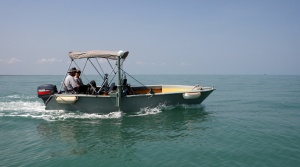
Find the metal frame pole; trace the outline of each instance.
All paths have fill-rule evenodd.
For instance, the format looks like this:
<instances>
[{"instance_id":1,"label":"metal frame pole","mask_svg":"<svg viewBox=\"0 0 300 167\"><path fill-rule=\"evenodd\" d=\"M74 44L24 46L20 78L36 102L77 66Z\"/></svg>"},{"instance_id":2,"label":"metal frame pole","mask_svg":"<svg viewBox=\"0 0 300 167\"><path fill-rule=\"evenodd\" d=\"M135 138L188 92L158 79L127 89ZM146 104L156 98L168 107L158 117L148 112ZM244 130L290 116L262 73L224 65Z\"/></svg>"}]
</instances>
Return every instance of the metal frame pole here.
<instances>
[{"instance_id":1,"label":"metal frame pole","mask_svg":"<svg viewBox=\"0 0 300 167\"><path fill-rule=\"evenodd\" d=\"M123 54L123 51L119 51L118 54L117 59L118 75L118 82L117 89L118 91L117 95L116 104L118 111L121 111L121 94L122 90L121 81L121 65L120 61Z\"/></svg>"}]
</instances>

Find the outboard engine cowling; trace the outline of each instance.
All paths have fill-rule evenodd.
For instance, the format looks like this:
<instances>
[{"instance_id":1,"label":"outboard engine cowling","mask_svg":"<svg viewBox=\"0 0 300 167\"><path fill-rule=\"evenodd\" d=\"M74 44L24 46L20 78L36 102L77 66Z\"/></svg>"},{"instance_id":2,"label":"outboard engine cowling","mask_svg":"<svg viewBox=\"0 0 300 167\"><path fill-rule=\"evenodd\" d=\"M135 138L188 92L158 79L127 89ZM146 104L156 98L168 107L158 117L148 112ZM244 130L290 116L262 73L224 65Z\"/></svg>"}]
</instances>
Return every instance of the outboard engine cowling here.
<instances>
[{"instance_id":1,"label":"outboard engine cowling","mask_svg":"<svg viewBox=\"0 0 300 167\"><path fill-rule=\"evenodd\" d=\"M57 89L56 85L49 84L45 84L45 85L38 86L37 91L38 97L43 99L44 103L46 104L47 101L52 94L53 96L53 94L58 92Z\"/></svg>"}]
</instances>

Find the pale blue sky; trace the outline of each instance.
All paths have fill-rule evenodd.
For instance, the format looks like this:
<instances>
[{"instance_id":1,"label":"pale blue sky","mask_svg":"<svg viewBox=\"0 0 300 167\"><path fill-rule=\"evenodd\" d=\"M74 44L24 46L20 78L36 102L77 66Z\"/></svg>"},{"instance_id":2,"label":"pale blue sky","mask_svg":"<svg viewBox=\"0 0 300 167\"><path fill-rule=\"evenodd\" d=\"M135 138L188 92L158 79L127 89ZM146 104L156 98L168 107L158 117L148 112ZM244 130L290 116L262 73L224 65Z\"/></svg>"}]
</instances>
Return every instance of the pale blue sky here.
<instances>
[{"instance_id":1,"label":"pale blue sky","mask_svg":"<svg viewBox=\"0 0 300 167\"><path fill-rule=\"evenodd\" d=\"M70 61L67 52L72 51L105 50L126 50L130 53L125 65L126 71L132 74L243 74L300 75L300 0L196 0L169 1L153 0L149 1L137 0L103 1L97 0L71 1L55 0L50 1L30 0L26 1L6 0L0 0L0 75L65 74Z\"/></svg>"}]
</instances>

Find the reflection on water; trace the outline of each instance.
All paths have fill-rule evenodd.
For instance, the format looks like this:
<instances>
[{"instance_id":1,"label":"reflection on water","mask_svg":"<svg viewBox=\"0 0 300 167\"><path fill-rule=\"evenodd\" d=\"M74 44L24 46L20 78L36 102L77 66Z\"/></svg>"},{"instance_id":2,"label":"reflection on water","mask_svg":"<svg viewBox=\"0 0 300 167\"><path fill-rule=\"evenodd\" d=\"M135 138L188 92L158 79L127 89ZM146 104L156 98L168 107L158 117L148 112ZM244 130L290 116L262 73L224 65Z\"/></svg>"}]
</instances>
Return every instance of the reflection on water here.
<instances>
[{"instance_id":1,"label":"reflection on water","mask_svg":"<svg viewBox=\"0 0 300 167\"><path fill-rule=\"evenodd\" d=\"M51 157L58 157L64 155L76 155L89 154L109 158L115 158L122 157L126 159L135 157L135 151L139 146L145 142L157 142L172 141L176 140L180 141L185 138L203 132L206 128L204 122L208 120L210 114L205 111L204 107L200 105L201 106L179 106L165 109L161 112L155 115L138 116L135 114L126 114L119 118L111 119L70 119L62 121L44 122L37 126L37 130L44 140L45 144L51 145Z\"/></svg>"}]
</instances>

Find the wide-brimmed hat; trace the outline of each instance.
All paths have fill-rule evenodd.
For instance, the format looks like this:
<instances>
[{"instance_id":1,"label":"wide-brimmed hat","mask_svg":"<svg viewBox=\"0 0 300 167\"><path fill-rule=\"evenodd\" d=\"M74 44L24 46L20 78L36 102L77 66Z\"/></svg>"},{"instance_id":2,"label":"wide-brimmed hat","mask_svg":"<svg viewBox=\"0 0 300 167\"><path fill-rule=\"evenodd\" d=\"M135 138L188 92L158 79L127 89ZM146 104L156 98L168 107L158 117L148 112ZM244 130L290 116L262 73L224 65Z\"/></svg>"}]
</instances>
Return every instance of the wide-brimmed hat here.
<instances>
[{"instance_id":1,"label":"wide-brimmed hat","mask_svg":"<svg viewBox=\"0 0 300 167\"><path fill-rule=\"evenodd\" d=\"M77 71L75 67L71 67L73 68L69 69L68 73L75 72Z\"/></svg>"}]
</instances>

